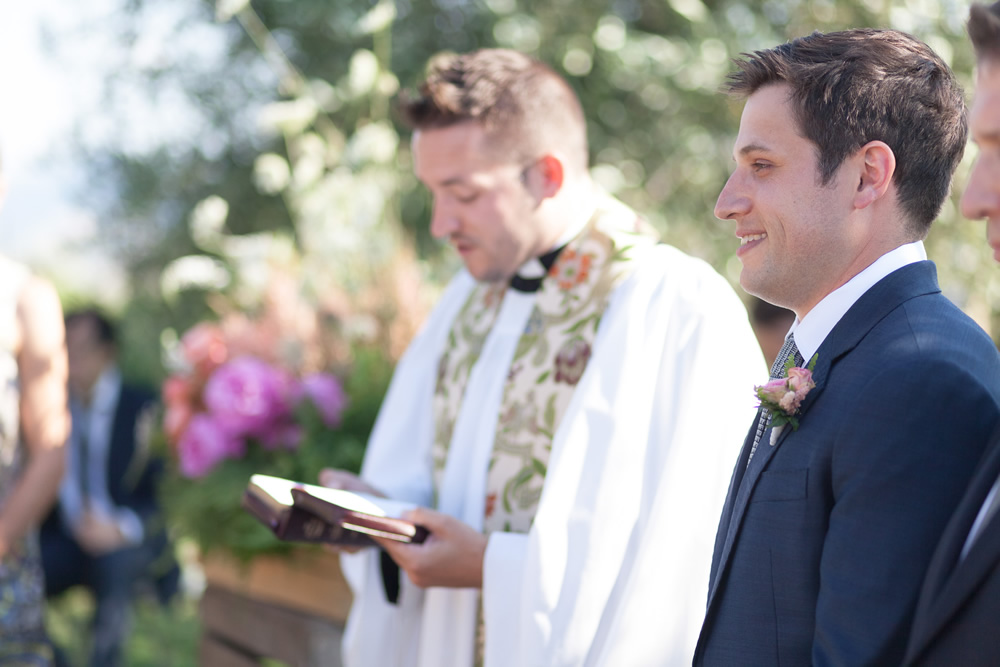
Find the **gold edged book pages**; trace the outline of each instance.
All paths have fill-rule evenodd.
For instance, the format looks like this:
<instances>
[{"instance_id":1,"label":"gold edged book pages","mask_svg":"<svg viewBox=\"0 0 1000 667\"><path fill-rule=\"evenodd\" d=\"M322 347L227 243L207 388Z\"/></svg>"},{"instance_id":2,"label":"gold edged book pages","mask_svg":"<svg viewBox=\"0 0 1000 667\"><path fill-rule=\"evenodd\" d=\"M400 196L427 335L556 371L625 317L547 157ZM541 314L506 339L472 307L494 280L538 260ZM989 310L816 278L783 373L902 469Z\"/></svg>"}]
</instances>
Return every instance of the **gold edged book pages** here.
<instances>
[{"instance_id":1,"label":"gold edged book pages","mask_svg":"<svg viewBox=\"0 0 1000 667\"><path fill-rule=\"evenodd\" d=\"M351 547L374 545L373 536L409 543L422 543L428 534L425 528L398 517L415 505L366 494L322 487L271 476L258 474L252 476L242 499L242 506L281 539L287 541L330 544Z\"/></svg>"}]
</instances>

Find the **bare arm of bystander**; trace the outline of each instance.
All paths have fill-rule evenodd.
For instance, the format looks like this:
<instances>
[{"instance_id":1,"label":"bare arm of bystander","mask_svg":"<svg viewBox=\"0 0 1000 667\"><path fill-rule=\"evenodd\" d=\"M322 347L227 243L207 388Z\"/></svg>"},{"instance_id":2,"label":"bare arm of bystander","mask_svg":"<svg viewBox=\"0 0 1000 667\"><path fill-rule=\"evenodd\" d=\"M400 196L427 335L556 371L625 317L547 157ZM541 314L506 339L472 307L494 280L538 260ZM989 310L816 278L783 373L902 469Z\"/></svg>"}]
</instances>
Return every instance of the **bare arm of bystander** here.
<instances>
[{"instance_id":1,"label":"bare arm of bystander","mask_svg":"<svg viewBox=\"0 0 1000 667\"><path fill-rule=\"evenodd\" d=\"M11 545L44 517L56 497L64 466L63 448L69 433L70 420L67 405L67 365L62 310L57 293L49 283L37 278L31 278L19 297L17 312L17 356L21 393L21 436L27 448L27 459L24 471L0 512L0 560L4 557Z\"/></svg>"}]
</instances>

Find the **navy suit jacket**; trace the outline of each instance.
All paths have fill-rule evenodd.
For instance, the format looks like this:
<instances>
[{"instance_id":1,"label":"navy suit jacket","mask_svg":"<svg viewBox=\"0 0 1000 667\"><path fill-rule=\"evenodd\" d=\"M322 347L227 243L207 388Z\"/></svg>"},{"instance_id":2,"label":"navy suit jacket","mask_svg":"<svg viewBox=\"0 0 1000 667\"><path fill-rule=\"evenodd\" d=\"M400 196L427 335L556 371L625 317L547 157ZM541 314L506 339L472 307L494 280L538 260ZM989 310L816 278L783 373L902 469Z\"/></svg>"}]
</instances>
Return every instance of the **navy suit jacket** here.
<instances>
[{"instance_id":1,"label":"navy suit jacket","mask_svg":"<svg viewBox=\"0 0 1000 667\"><path fill-rule=\"evenodd\" d=\"M106 474L108 493L114 505L132 510L144 524L147 539L156 533L164 530L157 497L157 485L163 470L163 460L149 452L148 443L137 443L136 436L138 421L145 411L151 407L156 399L156 395L145 389L123 384L113 418L108 450ZM71 531L61 526L62 522L57 504L46 520L43 529Z\"/></svg>"},{"instance_id":2,"label":"navy suit jacket","mask_svg":"<svg viewBox=\"0 0 1000 667\"><path fill-rule=\"evenodd\" d=\"M839 665L898 664L902 662L921 583L937 541L962 495L1000 415L1000 356L986 333L939 293L934 264L920 261L897 270L874 285L848 311L820 346L814 374L816 385L802 403L797 432L786 426L773 447L766 429L750 466L746 468L756 424L752 424L734 473L717 534L706 615L693 662L698 665Z\"/></svg>"},{"instance_id":3,"label":"navy suit jacket","mask_svg":"<svg viewBox=\"0 0 1000 667\"><path fill-rule=\"evenodd\" d=\"M932 665L993 666L1000 665L1000 514L996 514L981 530L965 559L958 560L972 525L990 490L1000 474L1000 430L998 430L988 453L944 533L932 560L921 593L906 659L908 665Z\"/></svg>"}]
</instances>

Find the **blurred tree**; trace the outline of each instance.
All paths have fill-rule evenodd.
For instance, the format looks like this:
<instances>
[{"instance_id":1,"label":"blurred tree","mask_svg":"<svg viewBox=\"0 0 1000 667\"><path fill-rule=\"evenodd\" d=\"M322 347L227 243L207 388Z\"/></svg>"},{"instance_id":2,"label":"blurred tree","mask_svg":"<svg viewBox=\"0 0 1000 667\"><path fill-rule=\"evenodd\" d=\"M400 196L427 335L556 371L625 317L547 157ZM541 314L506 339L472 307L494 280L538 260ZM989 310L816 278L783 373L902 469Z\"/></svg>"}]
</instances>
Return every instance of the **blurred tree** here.
<instances>
[{"instance_id":1,"label":"blurred tree","mask_svg":"<svg viewBox=\"0 0 1000 667\"><path fill-rule=\"evenodd\" d=\"M104 105L94 123L106 129L82 128L79 149L95 168L90 196L102 211L106 234L133 276L135 324L148 332L134 338L154 346L159 327L184 327L205 314L202 298L183 293L168 305L160 290L160 273L171 260L197 252L220 256L192 240L189 218L198 203L213 194L228 202L227 230L234 236L279 229L320 268L345 263L336 279L364 284L382 260L372 236L397 234L395 243L416 247L426 279L440 282L456 263L427 237L428 199L410 173L408 145L390 109L395 92L417 80L427 59L435 52L501 45L531 53L563 72L578 91L588 114L594 174L600 184L649 217L669 242L712 263L735 282L739 271L732 228L711 216L716 196L728 176L740 108L717 93L735 56L813 31L861 26L894 27L920 36L949 61L967 85L971 80L972 56L964 35L965 0L767 0L761 3L724 0L348 0L332 3L321 0L123 0L114 22L120 32L121 60L109 73ZM960 221L954 199L948 203L927 244L948 293L988 329L999 324L1000 280L984 243L981 225ZM151 120L163 129L162 140L145 140ZM956 181L962 186L971 159L967 156Z\"/></svg>"}]
</instances>

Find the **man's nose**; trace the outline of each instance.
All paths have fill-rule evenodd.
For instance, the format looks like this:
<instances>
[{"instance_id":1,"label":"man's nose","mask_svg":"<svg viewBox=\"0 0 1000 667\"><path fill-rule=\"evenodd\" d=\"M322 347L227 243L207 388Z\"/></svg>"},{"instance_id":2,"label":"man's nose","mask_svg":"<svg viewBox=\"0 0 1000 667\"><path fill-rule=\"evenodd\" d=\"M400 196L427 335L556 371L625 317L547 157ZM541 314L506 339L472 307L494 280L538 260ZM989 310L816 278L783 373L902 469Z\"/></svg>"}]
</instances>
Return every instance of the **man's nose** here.
<instances>
[{"instance_id":1,"label":"man's nose","mask_svg":"<svg viewBox=\"0 0 1000 667\"><path fill-rule=\"evenodd\" d=\"M432 208L432 215L430 229L432 236L439 239L448 237L457 231L459 226L459 219L449 207L435 199Z\"/></svg>"},{"instance_id":2,"label":"man's nose","mask_svg":"<svg viewBox=\"0 0 1000 667\"><path fill-rule=\"evenodd\" d=\"M722 220L734 219L747 213L750 208L750 200L743 191L738 172L733 172L718 197L714 211L715 216Z\"/></svg>"}]
</instances>

